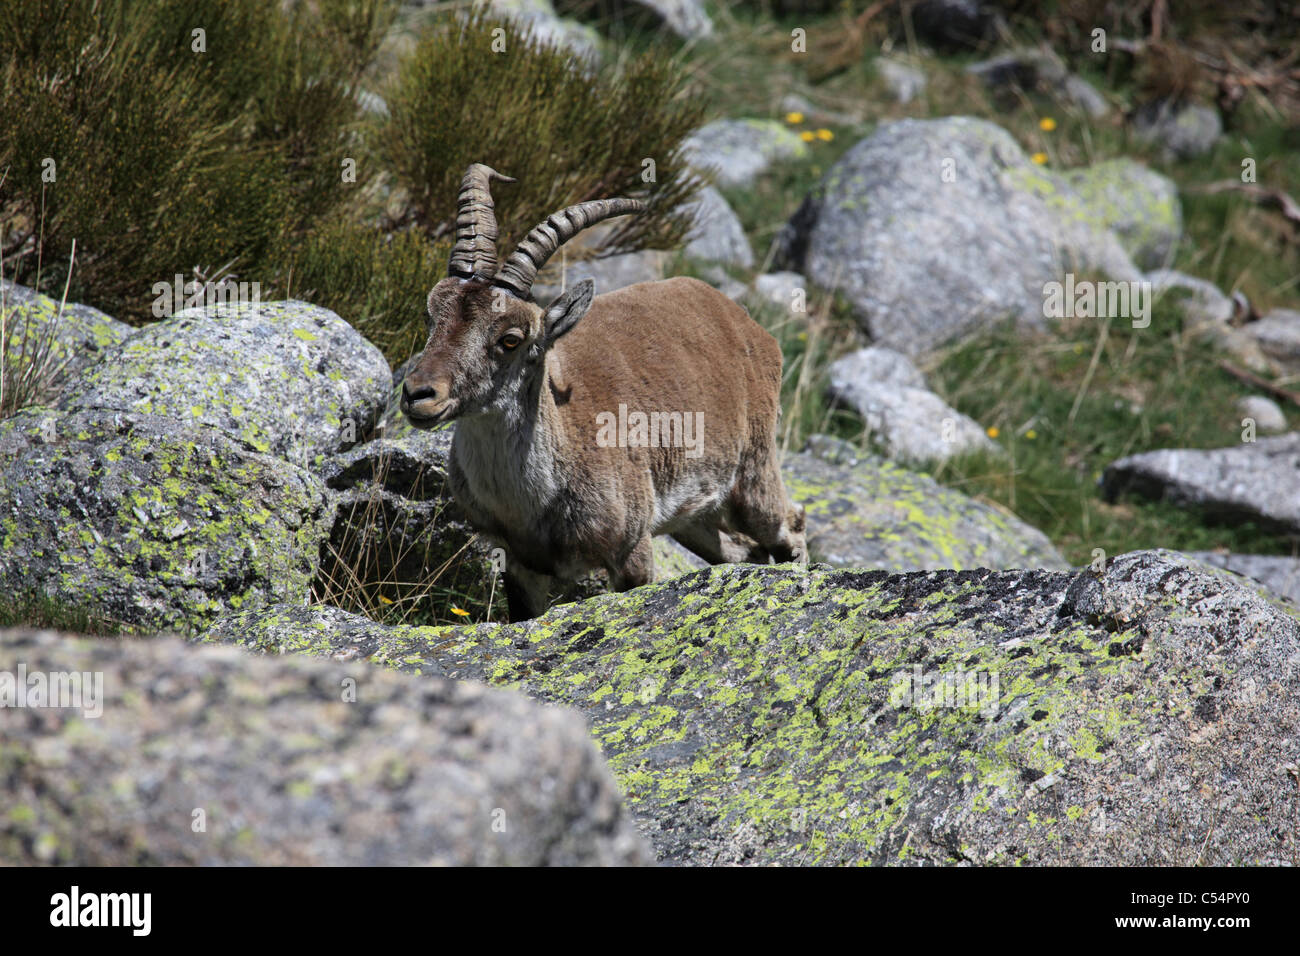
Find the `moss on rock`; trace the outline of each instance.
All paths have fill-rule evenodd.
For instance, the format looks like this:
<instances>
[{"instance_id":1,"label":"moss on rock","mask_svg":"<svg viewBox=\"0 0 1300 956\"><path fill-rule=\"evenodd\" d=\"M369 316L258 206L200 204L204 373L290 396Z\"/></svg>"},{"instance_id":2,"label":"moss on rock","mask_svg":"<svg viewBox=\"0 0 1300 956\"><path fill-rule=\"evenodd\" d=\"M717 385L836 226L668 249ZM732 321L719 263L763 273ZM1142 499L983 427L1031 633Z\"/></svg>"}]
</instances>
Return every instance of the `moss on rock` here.
<instances>
[{"instance_id":1,"label":"moss on rock","mask_svg":"<svg viewBox=\"0 0 1300 956\"><path fill-rule=\"evenodd\" d=\"M36 407L0 423L0 502L0 590L12 601L28 594L78 607L137 630L187 632L203 626L219 611L283 601L306 601L325 533L326 493L321 482L305 470L257 452L216 429L138 413L95 410L64 414Z\"/></svg>"},{"instance_id":2,"label":"moss on rock","mask_svg":"<svg viewBox=\"0 0 1300 956\"><path fill-rule=\"evenodd\" d=\"M873 456L861 456L846 443L815 435L804 453L786 457L783 472L789 494L807 510L809 548L813 559L836 566L898 570L1036 567L1059 569L1069 566L1043 534L1013 516L940 485L927 475L913 472Z\"/></svg>"},{"instance_id":3,"label":"moss on rock","mask_svg":"<svg viewBox=\"0 0 1300 956\"><path fill-rule=\"evenodd\" d=\"M1169 552L1140 552L1118 558L1104 574L1037 571L900 573L730 565L560 608L524 625L387 629L359 620L341 627L337 611L275 608L222 621L207 637L271 653L286 649L326 656L354 655L403 670L481 680L582 709L661 859L693 863L898 863L1207 864L1300 862L1292 825L1300 803L1286 769L1300 725L1300 625L1249 590Z\"/></svg>"},{"instance_id":4,"label":"moss on rock","mask_svg":"<svg viewBox=\"0 0 1300 956\"><path fill-rule=\"evenodd\" d=\"M259 450L308 467L319 465L327 455L365 438L386 406L392 375L380 351L334 313L299 301L213 305L184 311L137 333L88 371L58 399L60 409L100 408L170 417L182 423L215 427Z\"/></svg>"}]
</instances>

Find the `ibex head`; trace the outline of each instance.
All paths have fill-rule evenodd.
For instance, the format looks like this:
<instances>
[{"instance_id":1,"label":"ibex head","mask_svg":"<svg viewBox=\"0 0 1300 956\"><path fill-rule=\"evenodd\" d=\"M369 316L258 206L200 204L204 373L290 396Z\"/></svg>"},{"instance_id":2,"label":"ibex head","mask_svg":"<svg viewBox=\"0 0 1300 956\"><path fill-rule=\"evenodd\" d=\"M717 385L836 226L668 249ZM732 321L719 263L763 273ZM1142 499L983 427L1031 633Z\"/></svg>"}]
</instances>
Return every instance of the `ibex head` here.
<instances>
[{"instance_id":1,"label":"ibex head","mask_svg":"<svg viewBox=\"0 0 1300 956\"><path fill-rule=\"evenodd\" d=\"M592 280L580 281L544 309L533 302L531 291L538 272L559 246L587 227L605 219L642 210L642 202L626 199L595 200L571 206L548 217L525 236L503 267L498 268L495 242L498 232L490 190L490 181L516 182L483 164L472 164L463 178L459 198L456 242L449 260L448 275L429 292L427 306L431 329L422 355L403 383L401 409L415 427L426 428L497 405L517 402L521 392L537 379L546 352L586 314L594 296Z\"/></svg>"}]
</instances>

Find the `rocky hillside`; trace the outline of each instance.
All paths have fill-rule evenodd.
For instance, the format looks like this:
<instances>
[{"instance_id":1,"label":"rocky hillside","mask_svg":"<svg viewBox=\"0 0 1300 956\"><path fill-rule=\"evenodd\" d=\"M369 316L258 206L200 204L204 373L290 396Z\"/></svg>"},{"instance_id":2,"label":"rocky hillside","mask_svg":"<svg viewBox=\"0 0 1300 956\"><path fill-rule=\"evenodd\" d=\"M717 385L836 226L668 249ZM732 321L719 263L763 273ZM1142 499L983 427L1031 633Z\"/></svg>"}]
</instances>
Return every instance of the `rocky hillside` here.
<instances>
[{"instance_id":1,"label":"rocky hillside","mask_svg":"<svg viewBox=\"0 0 1300 956\"><path fill-rule=\"evenodd\" d=\"M640 185L618 149L657 156L654 222L624 249L598 228L555 258L533 287L541 303L585 277L603 292L676 274L700 277L743 305L783 348L781 471L792 498L806 508L810 565L708 565L671 536L655 539L656 582L618 595L593 573L531 622L508 621L501 572L511 559L458 510L446 480L455 425L418 432L401 417L397 397L423 335L423 295L443 274L447 225L420 183L447 173L446 144L410 135L423 110L464 124L437 97L500 102L499 64L447 79L448 37L490 26L438 4L392 3L346 54L355 84L269 100L222 72L204 113L233 137L224 166L208 153L210 183L250 182L240 219L205 232L180 208L231 209L211 197L149 207L154 189L107 171L68 205L74 177L58 180L45 233L15 144L46 115L76 119L77 103L4 77L3 103L26 117L1 136L0 246L0 864L727 865L1300 865L1300 392L1298 155L1290 145L1300 97L1275 46L1154 3L1113 20L1106 56L1079 46L1087 28L1066 11L1035 25L1022 3L749 4L662 0L593 4L479 3L540 42L517 54L539 80L584 89L600 148L563 150L572 103L527 117L539 140L456 127L476 161L515 160L498 198L504 225L558 197ZM190 278L201 293L241 288L209 261L234 263L268 293L149 311L141 290ZM344 144L370 169L344 199L318 162ZM679 92L636 118L619 106L632 68L638 83ZM117 251L114 215L156 226ZM304 126L296 146L272 137L281 108ZM527 169L529 151L556 165L546 183ZM313 223L260 220L291 205ZM129 76L94 91L114 104ZM163 148L139 161L176 171Z\"/></svg>"}]
</instances>

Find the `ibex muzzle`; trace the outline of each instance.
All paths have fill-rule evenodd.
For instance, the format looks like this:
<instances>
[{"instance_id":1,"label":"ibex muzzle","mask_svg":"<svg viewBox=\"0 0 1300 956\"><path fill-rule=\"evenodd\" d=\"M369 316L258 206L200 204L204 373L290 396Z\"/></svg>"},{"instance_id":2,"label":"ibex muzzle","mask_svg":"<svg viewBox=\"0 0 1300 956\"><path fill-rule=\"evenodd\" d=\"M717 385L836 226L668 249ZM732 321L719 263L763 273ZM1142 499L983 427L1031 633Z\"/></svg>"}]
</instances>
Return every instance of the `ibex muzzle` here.
<instances>
[{"instance_id":1,"label":"ibex muzzle","mask_svg":"<svg viewBox=\"0 0 1300 956\"><path fill-rule=\"evenodd\" d=\"M571 579L603 566L618 590L653 581L652 535L668 533L712 563L743 560L807 562L803 509L791 504L781 480L776 439L782 359L778 344L742 308L705 283L687 277L640 284L595 297L592 280L580 281L543 309L531 300L537 272L561 244L594 222L644 209L637 200L613 199L582 203L556 213L533 229L499 269L491 181L515 181L474 163L462 181L456 242L445 278L428 295L430 331L423 353L403 384L401 408L416 428L458 420L448 472L454 495L474 525L507 547L506 588L512 619L533 616L545 609L552 578Z\"/></svg>"}]
</instances>

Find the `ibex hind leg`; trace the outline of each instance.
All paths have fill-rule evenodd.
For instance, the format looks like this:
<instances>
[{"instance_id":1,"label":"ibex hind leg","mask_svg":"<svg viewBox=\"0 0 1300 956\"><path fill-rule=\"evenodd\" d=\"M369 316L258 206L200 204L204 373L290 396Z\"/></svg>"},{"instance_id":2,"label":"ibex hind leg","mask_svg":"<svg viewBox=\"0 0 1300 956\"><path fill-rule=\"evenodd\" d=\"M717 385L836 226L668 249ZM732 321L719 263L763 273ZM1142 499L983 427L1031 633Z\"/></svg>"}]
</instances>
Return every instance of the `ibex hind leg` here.
<instances>
[{"instance_id":1,"label":"ibex hind leg","mask_svg":"<svg viewBox=\"0 0 1300 956\"><path fill-rule=\"evenodd\" d=\"M551 589L552 577L531 571L523 566L508 566L504 578L504 583L509 613L511 621L520 621L535 617L543 613L547 607Z\"/></svg>"},{"instance_id":2,"label":"ibex hind leg","mask_svg":"<svg viewBox=\"0 0 1300 956\"><path fill-rule=\"evenodd\" d=\"M731 496L732 513L738 529L758 542L751 552L751 560L762 562L768 555L777 563L807 563L808 555L806 542L804 509L790 501L782 480L775 456L769 456L764 465L750 476L742 476Z\"/></svg>"}]
</instances>

